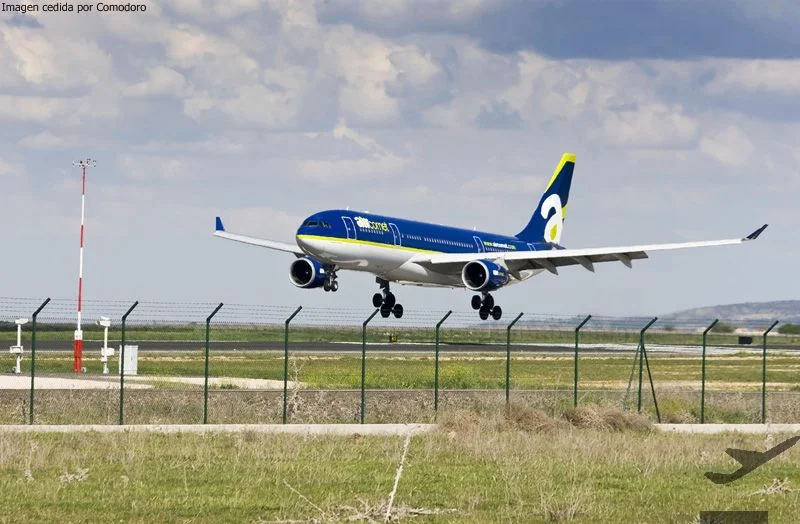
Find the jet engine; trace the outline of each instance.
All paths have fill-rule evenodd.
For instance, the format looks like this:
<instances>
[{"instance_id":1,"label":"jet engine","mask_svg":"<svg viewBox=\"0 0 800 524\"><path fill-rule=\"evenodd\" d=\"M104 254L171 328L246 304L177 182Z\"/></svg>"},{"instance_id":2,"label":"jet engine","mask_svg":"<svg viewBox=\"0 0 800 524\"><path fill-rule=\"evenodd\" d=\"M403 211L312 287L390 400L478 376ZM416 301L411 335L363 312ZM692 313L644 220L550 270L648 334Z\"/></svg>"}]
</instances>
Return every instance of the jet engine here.
<instances>
[{"instance_id":1,"label":"jet engine","mask_svg":"<svg viewBox=\"0 0 800 524\"><path fill-rule=\"evenodd\" d=\"M292 263L290 267L290 281L296 286L302 288L315 288L323 286L328 277L321 263L308 257L299 258Z\"/></svg>"},{"instance_id":2,"label":"jet engine","mask_svg":"<svg viewBox=\"0 0 800 524\"><path fill-rule=\"evenodd\" d=\"M507 269L491 261L485 260L479 260L466 263L462 270L462 281L467 288L474 291L492 291L501 287L509 282L509 275Z\"/></svg>"}]
</instances>

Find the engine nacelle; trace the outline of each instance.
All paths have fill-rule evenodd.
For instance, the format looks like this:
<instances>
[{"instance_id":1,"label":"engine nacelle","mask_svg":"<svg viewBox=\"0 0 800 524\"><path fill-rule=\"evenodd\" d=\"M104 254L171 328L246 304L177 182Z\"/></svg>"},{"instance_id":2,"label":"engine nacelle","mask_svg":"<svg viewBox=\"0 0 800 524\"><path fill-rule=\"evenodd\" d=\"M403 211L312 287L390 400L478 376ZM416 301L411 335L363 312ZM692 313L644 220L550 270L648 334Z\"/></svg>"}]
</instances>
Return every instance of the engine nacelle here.
<instances>
[{"instance_id":1,"label":"engine nacelle","mask_svg":"<svg viewBox=\"0 0 800 524\"><path fill-rule=\"evenodd\" d=\"M493 262L486 260L479 260L466 263L462 269L462 281L467 288L474 291L491 291L499 288L509 282L509 275L507 269Z\"/></svg>"},{"instance_id":2,"label":"engine nacelle","mask_svg":"<svg viewBox=\"0 0 800 524\"><path fill-rule=\"evenodd\" d=\"M328 278L321 263L309 257L305 257L296 259L290 266L290 280L295 286L303 288L316 288L322 286L327 278Z\"/></svg>"}]
</instances>

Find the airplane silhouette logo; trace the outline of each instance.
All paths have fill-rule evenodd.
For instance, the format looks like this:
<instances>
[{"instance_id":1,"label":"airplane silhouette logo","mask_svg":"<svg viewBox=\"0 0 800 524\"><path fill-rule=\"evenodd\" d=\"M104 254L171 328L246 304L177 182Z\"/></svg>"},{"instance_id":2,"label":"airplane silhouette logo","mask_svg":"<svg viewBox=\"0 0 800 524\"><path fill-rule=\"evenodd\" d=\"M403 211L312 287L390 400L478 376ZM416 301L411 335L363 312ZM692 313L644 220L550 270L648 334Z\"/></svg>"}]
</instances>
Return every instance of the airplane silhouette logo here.
<instances>
[{"instance_id":1,"label":"airplane silhouette logo","mask_svg":"<svg viewBox=\"0 0 800 524\"><path fill-rule=\"evenodd\" d=\"M800 436L794 436L764 452L760 452L747 450L730 448L726 449L726 453L740 463L741 467L732 473L726 473L706 472L705 475L708 479L717 484L725 484L730 483L748 474L757 468L793 447L800 440Z\"/></svg>"}]
</instances>

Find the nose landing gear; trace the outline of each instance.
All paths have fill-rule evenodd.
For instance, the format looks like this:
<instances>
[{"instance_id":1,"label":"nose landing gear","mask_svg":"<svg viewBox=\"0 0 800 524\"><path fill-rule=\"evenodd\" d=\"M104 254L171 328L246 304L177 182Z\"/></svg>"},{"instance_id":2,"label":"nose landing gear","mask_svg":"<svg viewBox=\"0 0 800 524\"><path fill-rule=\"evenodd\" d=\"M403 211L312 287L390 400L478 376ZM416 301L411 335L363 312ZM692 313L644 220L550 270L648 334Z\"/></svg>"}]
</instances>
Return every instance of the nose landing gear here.
<instances>
[{"instance_id":1,"label":"nose landing gear","mask_svg":"<svg viewBox=\"0 0 800 524\"><path fill-rule=\"evenodd\" d=\"M376 282L381 286L381 293L375 293L372 298L373 307L380 308L380 313L383 318L387 318L391 315L395 315L395 318L402 318L404 310L402 305L396 302L396 298L390 290L388 281L380 278L376 278Z\"/></svg>"},{"instance_id":2,"label":"nose landing gear","mask_svg":"<svg viewBox=\"0 0 800 524\"><path fill-rule=\"evenodd\" d=\"M495 320L500 320L502 316L502 310L500 306L495 304L494 300L491 294L485 292L481 295L473 295L471 302L472 309L478 310L481 320L487 320L490 315Z\"/></svg>"}]
</instances>

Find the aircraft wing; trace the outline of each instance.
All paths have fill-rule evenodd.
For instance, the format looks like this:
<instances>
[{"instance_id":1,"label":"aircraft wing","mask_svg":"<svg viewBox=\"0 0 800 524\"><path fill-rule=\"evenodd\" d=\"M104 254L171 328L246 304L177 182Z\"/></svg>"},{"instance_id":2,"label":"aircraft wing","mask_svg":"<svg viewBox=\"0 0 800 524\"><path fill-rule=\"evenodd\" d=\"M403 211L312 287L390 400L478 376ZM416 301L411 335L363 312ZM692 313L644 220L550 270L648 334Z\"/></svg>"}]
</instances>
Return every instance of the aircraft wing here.
<instances>
[{"instance_id":1,"label":"aircraft wing","mask_svg":"<svg viewBox=\"0 0 800 524\"><path fill-rule=\"evenodd\" d=\"M292 253L299 256L304 256L305 254L297 245L242 235L226 232L220 217L216 217L216 224L214 236L247 244L254 245L280 251Z\"/></svg>"},{"instance_id":2,"label":"aircraft wing","mask_svg":"<svg viewBox=\"0 0 800 524\"><path fill-rule=\"evenodd\" d=\"M528 269L543 269L558 275L558 267L574 265L580 265L590 271L594 271L594 264L604 262L620 262L632 268L632 260L649 258L647 252L738 244L756 239L767 228L766 224L744 238L707 241L615 247L576 249L557 249L537 251L464 253L420 255L412 261L431 266L458 265L477 260L492 260L506 264L512 273Z\"/></svg>"}]
</instances>

